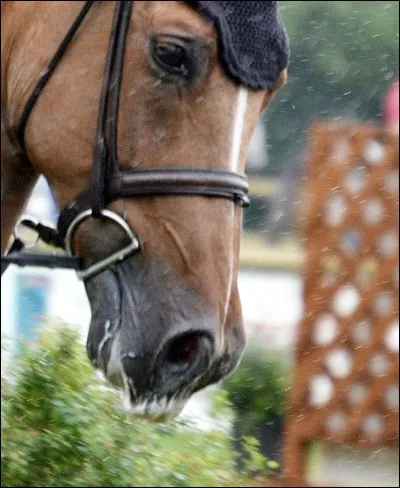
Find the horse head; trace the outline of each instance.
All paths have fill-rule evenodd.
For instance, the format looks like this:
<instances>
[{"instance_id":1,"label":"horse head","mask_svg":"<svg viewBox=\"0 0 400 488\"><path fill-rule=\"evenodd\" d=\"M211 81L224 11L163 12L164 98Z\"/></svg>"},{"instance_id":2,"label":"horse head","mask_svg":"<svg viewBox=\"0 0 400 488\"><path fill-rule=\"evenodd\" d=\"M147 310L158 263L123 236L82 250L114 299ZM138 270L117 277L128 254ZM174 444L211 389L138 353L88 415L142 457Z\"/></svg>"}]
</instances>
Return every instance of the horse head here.
<instances>
[{"instance_id":1,"label":"horse head","mask_svg":"<svg viewBox=\"0 0 400 488\"><path fill-rule=\"evenodd\" d=\"M84 280L92 314L86 350L94 366L102 371L109 382L123 391L126 405L134 413L160 420L178 414L193 392L219 380L233 371L243 354L245 339L237 282L242 214L242 208L230 199L183 192L179 194L144 194L137 198L120 196L106 204L108 210L122 219L137 238L141 249ZM125 39L116 136L119 167L133 175L135 171L180 168L241 174L245 172L246 153L259 116L285 81L287 56L286 38L275 2L223 2L135 1L131 10ZM8 215L2 225L2 239L7 238L38 174L44 174L60 207L65 208L90 186L93 178L93 146L97 132L99 104L115 4L132 2L95 2L37 100L24 129L24 153L16 141L17 126L29 96L78 12L81 2L2 2L2 138L7 145L2 156L2 212ZM127 232L111 218L87 218L79 224L71 237L73 250L88 268L126 246ZM110 85L112 90L114 68L111 72Z\"/></svg>"}]
</instances>

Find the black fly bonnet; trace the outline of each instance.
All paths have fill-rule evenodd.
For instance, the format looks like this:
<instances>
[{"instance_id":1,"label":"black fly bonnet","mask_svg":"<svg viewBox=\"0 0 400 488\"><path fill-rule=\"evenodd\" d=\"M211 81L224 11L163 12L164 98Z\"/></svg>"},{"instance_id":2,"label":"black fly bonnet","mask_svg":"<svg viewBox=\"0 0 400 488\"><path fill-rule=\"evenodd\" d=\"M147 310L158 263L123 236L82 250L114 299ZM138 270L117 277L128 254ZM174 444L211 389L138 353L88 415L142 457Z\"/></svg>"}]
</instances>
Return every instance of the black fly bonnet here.
<instances>
[{"instance_id":1,"label":"black fly bonnet","mask_svg":"<svg viewBox=\"0 0 400 488\"><path fill-rule=\"evenodd\" d=\"M36 231L39 238L50 245L67 250L67 256L42 254L20 253L25 244L17 236L6 256L2 256L2 274L9 264L57 267L76 269L80 278L87 279L139 250L139 243L134 233L122 217L106 208L107 204L117 199L156 195L194 195L229 199L241 206L248 205L248 183L245 175L229 171L192 168L120 169L116 144L119 99L126 38L134 2L124 0L116 2L100 100L98 119L93 154L91 186L61 211L57 230L24 218L19 224ZM271 89L288 63L288 44L276 1L186 1L189 5L215 26L218 36L220 58L227 75L236 82L252 89ZM82 269L81 259L73 252L72 243L74 232L81 222L91 217L111 219L123 228L130 240L129 245L87 269ZM35 104L94 2L86 1L78 15L28 100L20 120L17 133L20 145L26 157L24 134L29 117Z\"/></svg>"},{"instance_id":2,"label":"black fly bonnet","mask_svg":"<svg viewBox=\"0 0 400 488\"><path fill-rule=\"evenodd\" d=\"M276 1L190 1L185 1L215 25L218 35L221 60L227 75L237 82L251 89L271 89L277 81L282 71L287 67L288 59L288 42Z\"/></svg>"}]
</instances>

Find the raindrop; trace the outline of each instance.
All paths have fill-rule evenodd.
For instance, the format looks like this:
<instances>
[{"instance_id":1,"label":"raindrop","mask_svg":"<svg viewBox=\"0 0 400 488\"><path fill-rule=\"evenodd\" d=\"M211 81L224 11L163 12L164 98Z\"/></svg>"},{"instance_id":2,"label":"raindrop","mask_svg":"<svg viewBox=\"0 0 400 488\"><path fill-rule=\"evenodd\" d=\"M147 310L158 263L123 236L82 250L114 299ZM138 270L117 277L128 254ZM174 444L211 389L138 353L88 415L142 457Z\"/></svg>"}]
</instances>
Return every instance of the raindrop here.
<instances>
[{"instance_id":1,"label":"raindrop","mask_svg":"<svg viewBox=\"0 0 400 488\"><path fill-rule=\"evenodd\" d=\"M152 140L157 142L161 140L165 137L166 133L167 132L163 129L159 128L157 130L157 127L154 131L152 136Z\"/></svg>"},{"instance_id":2,"label":"raindrop","mask_svg":"<svg viewBox=\"0 0 400 488\"><path fill-rule=\"evenodd\" d=\"M47 67L40 72L40 77L42 77L46 76L49 72L49 68Z\"/></svg>"}]
</instances>

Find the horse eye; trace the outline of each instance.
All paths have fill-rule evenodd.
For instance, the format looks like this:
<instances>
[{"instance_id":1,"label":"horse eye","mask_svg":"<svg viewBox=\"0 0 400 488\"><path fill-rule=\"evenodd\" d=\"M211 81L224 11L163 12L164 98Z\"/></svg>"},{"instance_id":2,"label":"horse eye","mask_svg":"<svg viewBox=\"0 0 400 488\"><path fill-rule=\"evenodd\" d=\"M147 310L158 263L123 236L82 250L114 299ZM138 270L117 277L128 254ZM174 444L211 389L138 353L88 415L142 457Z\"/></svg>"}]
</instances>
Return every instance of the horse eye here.
<instances>
[{"instance_id":1,"label":"horse eye","mask_svg":"<svg viewBox=\"0 0 400 488\"><path fill-rule=\"evenodd\" d=\"M158 66L168 73L173 75L177 75L186 78L191 78L191 63L187 52L184 46L171 42L162 41L158 40L153 42L152 51L152 57Z\"/></svg>"}]
</instances>

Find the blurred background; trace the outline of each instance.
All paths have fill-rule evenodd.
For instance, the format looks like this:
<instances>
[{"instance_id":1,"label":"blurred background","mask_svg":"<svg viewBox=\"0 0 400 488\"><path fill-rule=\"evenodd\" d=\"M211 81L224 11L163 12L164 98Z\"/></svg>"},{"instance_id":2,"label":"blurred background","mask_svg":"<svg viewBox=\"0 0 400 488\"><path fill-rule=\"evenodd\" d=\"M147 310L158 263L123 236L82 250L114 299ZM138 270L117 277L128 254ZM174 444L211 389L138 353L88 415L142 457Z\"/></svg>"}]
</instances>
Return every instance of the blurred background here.
<instances>
[{"instance_id":1,"label":"blurred background","mask_svg":"<svg viewBox=\"0 0 400 488\"><path fill-rule=\"evenodd\" d=\"M280 1L281 12L290 40L291 51L287 85L280 92L260 120L253 138L248 156L247 172L250 180L251 207L245 210L239 281L246 330L250 341L253 337L268 350L281 351L293 360L299 324L302 318L303 308L304 222L302 191L305 180L309 130L312 124L322 121L352 121L381 124L398 133L399 5L398 1ZM85 338L90 317L90 311L83 286L71 271L51 271L36 268L22 269L11 266L1 281L1 313L2 333L14 343L18 337L33 338L35 324L40 324L43 316L58 317L78 328ZM25 212L54 225L59 213L45 181L42 177L36 186ZM200 428L209 429L214 425L209 413L209 395L215 391L214 387L194 397L182 414L192 419ZM398 486L398 464L387 454L377 469L385 471L388 478L377 477L386 486ZM354 460L353 465L365 462Z\"/></svg>"}]
</instances>

